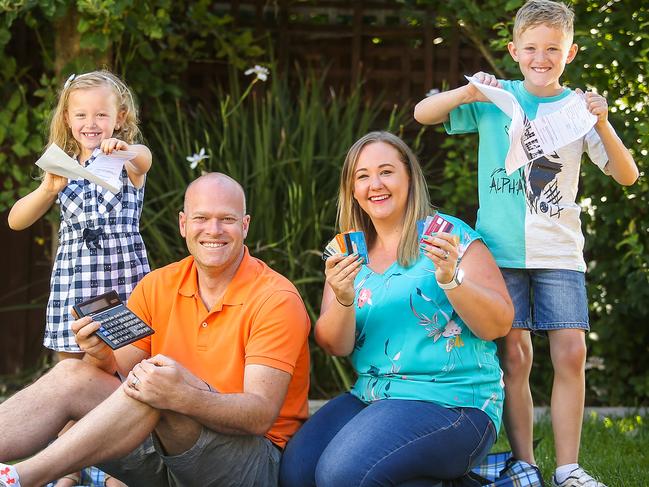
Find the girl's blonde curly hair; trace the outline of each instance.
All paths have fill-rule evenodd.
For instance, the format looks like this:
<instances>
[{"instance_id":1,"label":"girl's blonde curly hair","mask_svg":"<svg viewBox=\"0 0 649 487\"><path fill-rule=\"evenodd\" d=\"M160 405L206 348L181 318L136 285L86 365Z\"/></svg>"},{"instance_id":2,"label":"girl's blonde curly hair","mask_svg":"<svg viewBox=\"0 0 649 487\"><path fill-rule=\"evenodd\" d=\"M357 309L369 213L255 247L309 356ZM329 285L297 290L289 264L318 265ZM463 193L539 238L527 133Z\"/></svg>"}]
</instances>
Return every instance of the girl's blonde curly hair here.
<instances>
[{"instance_id":1,"label":"girl's blonde curly hair","mask_svg":"<svg viewBox=\"0 0 649 487\"><path fill-rule=\"evenodd\" d=\"M99 70L77 75L71 75L64 85L59 95L57 104L51 119L49 134L48 146L54 143L60 147L68 154L74 156L81 152L81 148L73 136L66 119L70 94L75 90L107 87L114 93L117 104L117 112L123 114L123 121L115 130L113 136L129 144L138 142L141 136L138 126L138 115L136 106L131 92L124 82L112 73L106 70Z\"/></svg>"}]
</instances>

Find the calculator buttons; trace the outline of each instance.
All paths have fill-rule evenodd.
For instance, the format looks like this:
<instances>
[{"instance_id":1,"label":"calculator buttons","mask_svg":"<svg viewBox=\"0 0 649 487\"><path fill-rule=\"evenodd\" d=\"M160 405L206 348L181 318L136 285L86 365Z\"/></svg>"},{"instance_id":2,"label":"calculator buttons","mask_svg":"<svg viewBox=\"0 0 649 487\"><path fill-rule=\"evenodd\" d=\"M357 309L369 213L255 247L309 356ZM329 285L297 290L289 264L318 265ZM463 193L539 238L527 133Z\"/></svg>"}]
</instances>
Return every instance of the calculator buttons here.
<instances>
[{"instance_id":1,"label":"calculator buttons","mask_svg":"<svg viewBox=\"0 0 649 487\"><path fill-rule=\"evenodd\" d=\"M153 330L123 305L104 311L93 316L93 319L101 323L98 333L102 336L111 348L115 349L138 340L153 333Z\"/></svg>"}]
</instances>

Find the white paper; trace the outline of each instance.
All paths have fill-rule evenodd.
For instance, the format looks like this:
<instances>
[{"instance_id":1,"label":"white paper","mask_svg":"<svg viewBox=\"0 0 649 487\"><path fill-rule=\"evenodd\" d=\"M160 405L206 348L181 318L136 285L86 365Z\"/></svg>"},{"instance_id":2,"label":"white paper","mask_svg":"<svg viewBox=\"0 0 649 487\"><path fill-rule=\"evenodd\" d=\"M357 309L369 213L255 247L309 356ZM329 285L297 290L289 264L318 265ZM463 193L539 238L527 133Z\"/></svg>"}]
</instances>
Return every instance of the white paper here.
<instances>
[{"instance_id":1,"label":"white paper","mask_svg":"<svg viewBox=\"0 0 649 487\"><path fill-rule=\"evenodd\" d=\"M132 152L122 151L116 151L112 154L108 156L102 154L96 158L94 162L86 169L55 144L51 144L40 158L36 161L36 165L45 171L70 179L86 179L107 189L114 193L118 193L121 188L121 184L119 180L119 174L125 162L133 158L136 154ZM99 158L103 159L97 166L97 170L93 167ZM116 179L111 175L117 173Z\"/></svg>"},{"instance_id":2,"label":"white paper","mask_svg":"<svg viewBox=\"0 0 649 487\"><path fill-rule=\"evenodd\" d=\"M555 111L533 120L527 118L515 97L510 93L502 89L482 84L472 77L466 77L469 81L506 114L512 119L509 130L510 147L506 157L505 164L506 173L510 175L521 167L545 155L552 154L557 150L584 136L596 123L597 117L589 112L583 96L575 94L571 95L572 99Z\"/></svg>"},{"instance_id":3,"label":"white paper","mask_svg":"<svg viewBox=\"0 0 649 487\"><path fill-rule=\"evenodd\" d=\"M480 83L475 77L464 76L471 83L489 99L493 103L505 113L508 117L513 118L517 109L522 113L522 109L516 98L509 92L500 88Z\"/></svg>"},{"instance_id":4,"label":"white paper","mask_svg":"<svg viewBox=\"0 0 649 487\"><path fill-rule=\"evenodd\" d=\"M97 148L93 154L94 158L93 162L85 167L87 171L106 182L109 185L116 188L121 188L121 182L120 178L121 172L125 163L138 155L134 152L124 151L114 151L107 156ZM107 186L102 185L115 193L120 190L114 191Z\"/></svg>"}]
</instances>

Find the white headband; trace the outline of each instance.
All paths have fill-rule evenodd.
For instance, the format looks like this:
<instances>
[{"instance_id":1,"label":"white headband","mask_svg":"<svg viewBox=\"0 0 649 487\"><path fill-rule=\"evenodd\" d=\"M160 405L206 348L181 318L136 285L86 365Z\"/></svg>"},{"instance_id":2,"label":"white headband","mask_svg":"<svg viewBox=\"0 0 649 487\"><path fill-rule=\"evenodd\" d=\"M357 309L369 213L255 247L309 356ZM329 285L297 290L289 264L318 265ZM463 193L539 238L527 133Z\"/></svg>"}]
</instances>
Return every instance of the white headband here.
<instances>
[{"instance_id":1,"label":"white headband","mask_svg":"<svg viewBox=\"0 0 649 487\"><path fill-rule=\"evenodd\" d=\"M94 72L95 73L85 73L78 75L74 74L74 73L70 75L64 84L63 90L65 90L69 87L73 80L92 74L96 74L103 79L108 81L114 85L117 89L119 94L123 91L118 84L111 78L103 74Z\"/></svg>"}]
</instances>

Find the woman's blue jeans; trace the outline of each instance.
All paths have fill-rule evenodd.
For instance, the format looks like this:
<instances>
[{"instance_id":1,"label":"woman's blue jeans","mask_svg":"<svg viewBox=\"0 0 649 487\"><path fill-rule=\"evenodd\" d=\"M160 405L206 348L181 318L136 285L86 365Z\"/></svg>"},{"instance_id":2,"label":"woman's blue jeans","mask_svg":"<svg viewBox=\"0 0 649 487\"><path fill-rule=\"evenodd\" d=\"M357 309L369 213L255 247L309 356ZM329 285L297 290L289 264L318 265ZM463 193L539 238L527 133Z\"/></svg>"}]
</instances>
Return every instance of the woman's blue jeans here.
<instances>
[{"instance_id":1,"label":"woman's blue jeans","mask_svg":"<svg viewBox=\"0 0 649 487\"><path fill-rule=\"evenodd\" d=\"M495 426L485 412L472 408L446 408L429 402L387 399L367 405L348 392L330 401L311 418L304 425L289 442L283 455L280 471L280 485L284 487L409 486L477 486L481 484L467 476L468 472L486 456L496 438Z\"/></svg>"}]
</instances>

